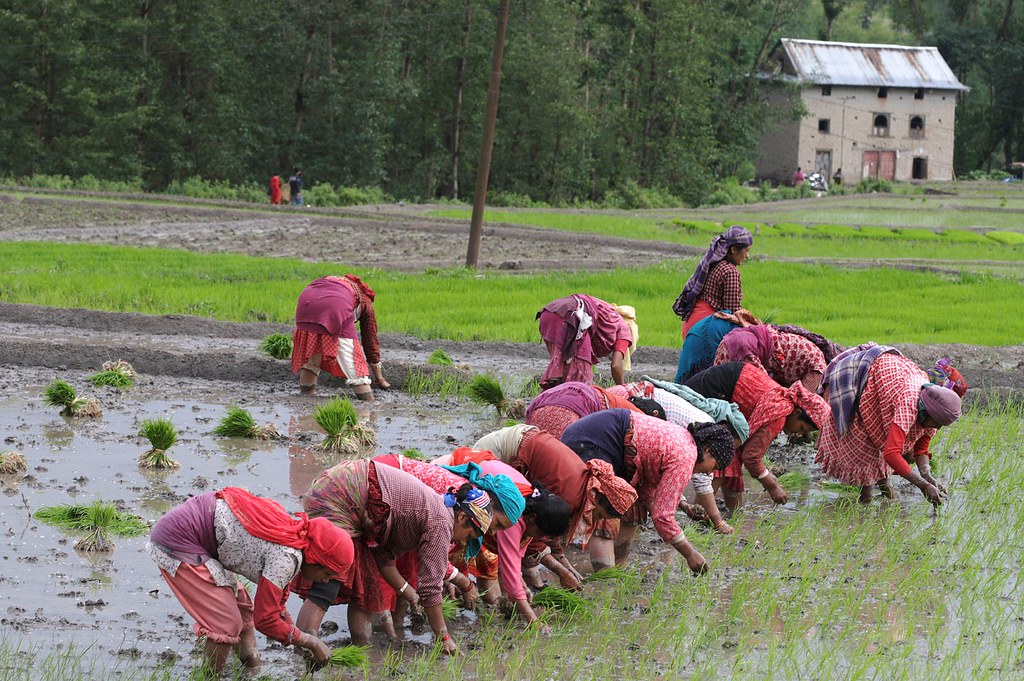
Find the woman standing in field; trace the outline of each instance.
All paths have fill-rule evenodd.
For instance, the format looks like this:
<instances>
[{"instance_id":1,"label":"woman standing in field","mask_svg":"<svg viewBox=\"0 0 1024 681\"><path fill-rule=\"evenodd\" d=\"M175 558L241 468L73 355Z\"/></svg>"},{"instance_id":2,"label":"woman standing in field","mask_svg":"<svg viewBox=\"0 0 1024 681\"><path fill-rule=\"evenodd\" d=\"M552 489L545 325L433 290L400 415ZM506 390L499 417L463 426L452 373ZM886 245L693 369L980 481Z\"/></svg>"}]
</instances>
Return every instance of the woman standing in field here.
<instances>
[{"instance_id":1,"label":"woman standing in field","mask_svg":"<svg viewBox=\"0 0 1024 681\"><path fill-rule=\"evenodd\" d=\"M525 417L525 422L546 431L558 439L566 427L583 416L609 408L625 408L636 411L643 410L628 400L598 386L576 381L569 381L543 391L529 403ZM656 405L644 404L647 410L657 411Z\"/></svg>"},{"instance_id":2,"label":"woman standing in field","mask_svg":"<svg viewBox=\"0 0 1024 681\"><path fill-rule=\"evenodd\" d=\"M830 364L824 379L833 416L822 428L816 459L825 473L847 483L861 486L861 501L870 502L872 485L877 483L885 495L892 498L895 494L887 481L892 471L914 484L933 505L941 504L945 490L930 473L930 442L937 429L951 424L961 416L961 397L953 390L930 383L927 374L893 348L885 346L875 347L841 356ZM919 471L915 473L903 457L913 455Z\"/></svg>"},{"instance_id":3,"label":"woman standing in field","mask_svg":"<svg viewBox=\"0 0 1024 681\"><path fill-rule=\"evenodd\" d=\"M345 378L360 399L372 401L371 374L373 383L385 390L391 386L383 377L377 328L377 322L373 306L375 292L355 275L347 274L342 277L328 276L313 281L299 295L296 312L296 328L293 335L292 369L299 377L300 391L310 393L315 389L320 371L325 369L334 376ZM354 327L357 321L360 327L359 337Z\"/></svg>"},{"instance_id":4,"label":"woman standing in field","mask_svg":"<svg viewBox=\"0 0 1024 681\"><path fill-rule=\"evenodd\" d=\"M295 628L286 607L291 581L299 575L307 579L325 581L346 573L353 562L353 545L350 536L324 519L308 519L304 513L291 516L278 504L238 488L230 487L193 497L162 516L153 527L146 548L176 597L195 620L195 635L206 638L204 659L219 675L233 646L245 667L260 667L254 629L280 643L307 648L318 662L325 662L331 654L327 646L314 635ZM257 586L254 600L233 573L242 575Z\"/></svg>"},{"instance_id":5,"label":"woman standing in field","mask_svg":"<svg viewBox=\"0 0 1024 681\"><path fill-rule=\"evenodd\" d=\"M460 447L453 456L453 463L484 460L493 455L568 502L571 514L569 528L560 541L548 542L554 559L568 570L575 572L564 554L564 542L570 542L577 536L583 536L585 546L597 526L602 520L616 519L632 507L637 498L636 492L628 482L617 477L611 465L602 460L582 461L576 453L550 434L535 427L521 425L502 429L483 437L469 450ZM556 573L564 584L568 581L558 569L545 560L543 564Z\"/></svg>"},{"instance_id":6,"label":"woman standing in field","mask_svg":"<svg viewBox=\"0 0 1024 681\"><path fill-rule=\"evenodd\" d=\"M683 319L682 336L684 341L690 329L700 320L724 309L737 310L742 307L742 282L738 268L747 259L753 240L751 233L741 226L734 225L712 240L709 248L673 305L673 311Z\"/></svg>"},{"instance_id":7,"label":"woman standing in field","mask_svg":"<svg viewBox=\"0 0 1024 681\"><path fill-rule=\"evenodd\" d=\"M814 343L802 336L780 331L770 325L759 324L734 329L724 336L717 350L714 361L715 366L731 361L748 362L763 368L773 380L783 385L790 385L798 381L812 393L818 389L827 364L824 353Z\"/></svg>"},{"instance_id":8,"label":"woman standing in field","mask_svg":"<svg viewBox=\"0 0 1024 681\"><path fill-rule=\"evenodd\" d=\"M615 383L624 383L624 372L630 370L630 358L637 345L638 329L633 308L628 306L617 306L586 294L575 294L549 302L537 314L540 333L549 353L550 362L541 379L541 388L546 389L567 381L593 383L593 367L600 358L610 356L612 377Z\"/></svg>"},{"instance_id":9,"label":"woman standing in field","mask_svg":"<svg viewBox=\"0 0 1024 681\"><path fill-rule=\"evenodd\" d=\"M724 479L721 484L727 507L733 510L742 504L744 485L742 474L743 467L762 484L775 503L784 504L789 500L784 489L762 463L770 443L782 432L793 435L805 435L824 426L829 420L828 404L819 396L809 391L798 381L787 389L772 380L760 366L742 362L730 362L707 369L688 380L684 384L704 396L736 403L748 421L750 435L729 467L715 476Z\"/></svg>"},{"instance_id":10,"label":"woman standing in field","mask_svg":"<svg viewBox=\"0 0 1024 681\"><path fill-rule=\"evenodd\" d=\"M308 633L317 631L329 607L336 603L347 603L350 633L355 646L370 643L370 613L385 613L393 608L392 598L395 592L413 605L422 603L435 638L446 653L455 654L459 649L447 630L441 607L443 584L448 571L448 551L451 543L465 543L485 535L493 520L490 497L468 483L441 496L409 474L389 466L368 460L342 461L316 478L304 500L305 509L311 516L327 518L347 532L354 541L354 560L347 574L340 580L310 582L303 580L297 590L306 597L297 619L297 626ZM396 568L396 558L416 550L419 564L417 589L411 588Z\"/></svg>"},{"instance_id":11,"label":"woman standing in field","mask_svg":"<svg viewBox=\"0 0 1024 681\"><path fill-rule=\"evenodd\" d=\"M609 566L624 561L637 528L649 514L659 535L682 555L693 572L702 573L708 570L705 559L689 542L676 520L675 513L687 485L694 473L707 473L728 466L734 451L733 435L724 427L712 424L693 424L687 429L657 418L620 409L610 409L584 417L567 428L561 440L584 461L599 459L610 463L617 477L630 482L637 492L638 500L623 517L617 532L613 526L597 531L591 542L591 557L595 565Z\"/></svg>"}]
</instances>

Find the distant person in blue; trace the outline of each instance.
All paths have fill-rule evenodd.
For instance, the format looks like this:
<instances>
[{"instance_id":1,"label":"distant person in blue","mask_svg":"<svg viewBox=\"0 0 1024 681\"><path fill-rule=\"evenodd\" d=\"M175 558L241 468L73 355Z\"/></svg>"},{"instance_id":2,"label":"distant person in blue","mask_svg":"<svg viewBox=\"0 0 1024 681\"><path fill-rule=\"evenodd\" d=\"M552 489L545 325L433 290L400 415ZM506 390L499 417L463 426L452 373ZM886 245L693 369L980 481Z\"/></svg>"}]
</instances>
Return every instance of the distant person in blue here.
<instances>
[{"instance_id":1,"label":"distant person in blue","mask_svg":"<svg viewBox=\"0 0 1024 681\"><path fill-rule=\"evenodd\" d=\"M290 204L299 206L303 205L303 198L301 192L303 183L302 178L302 170L300 167L296 167L289 181L290 196L291 194Z\"/></svg>"}]
</instances>

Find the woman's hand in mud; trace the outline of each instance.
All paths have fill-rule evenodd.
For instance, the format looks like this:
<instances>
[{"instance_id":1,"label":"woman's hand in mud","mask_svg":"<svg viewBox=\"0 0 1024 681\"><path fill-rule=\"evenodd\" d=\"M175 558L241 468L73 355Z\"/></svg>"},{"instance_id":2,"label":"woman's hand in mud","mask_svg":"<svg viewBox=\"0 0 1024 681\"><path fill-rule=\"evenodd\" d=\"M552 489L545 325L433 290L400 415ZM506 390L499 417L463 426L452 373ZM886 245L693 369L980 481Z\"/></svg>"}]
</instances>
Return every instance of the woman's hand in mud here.
<instances>
[{"instance_id":1,"label":"woman's hand in mud","mask_svg":"<svg viewBox=\"0 0 1024 681\"><path fill-rule=\"evenodd\" d=\"M446 634L445 637L440 640L441 649L445 654L453 656L461 656L459 649L453 638L449 635Z\"/></svg>"},{"instance_id":2,"label":"woman's hand in mud","mask_svg":"<svg viewBox=\"0 0 1024 681\"><path fill-rule=\"evenodd\" d=\"M930 475L924 476L926 481L936 487L944 498L947 496L948 492L945 486L941 484L938 480L929 474Z\"/></svg>"},{"instance_id":3,"label":"woman's hand in mud","mask_svg":"<svg viewBox=\"0 0 1024 681\"><path fill-rule=\"evenodd\" d=\"M936 485L926 482L920 489L927 500L936 507L942 504L943 496Z\"/></svg>"},{"instance_id":4,"label":"woman's hand in mud","mask_svg":"<svg viewBox=\"0 0 1024 681\"><path fill-rule=\"evenodd\" d=\"M684 512L689 518L696 521L705 520L707 516L705 509L698 505L689 503L684 500L680 500L678 508Z\"/></svg>"},{"instance_id":5,"label":"woman's hand in mud","mask_svg":"<svg viewBox=\"0 0 1024 681\"><path fill-rule=\"evenodd\" d=\"M328 661L331 655L331 650L317 637L304 632L294 643L308 650L317 664L322 665Z\"/></svg>"},{"instance_id":6,"label":"woman's hand in mud","mask_svg":"<svg viewBox=\"0 0 1024 681\"><path fill-rule=\"evenodd\" d=\"M714 529L717 533L725 535L731 534L735 531L733 527L723 519L717 522L714 526Z\"/></svg>"},{"instance_id":7,"label":"woman's hand in mud","mask_svg":"<svg viewBox=\"0 0 1024 681\"><path fill-rule=\"evenodd\" d=\"M462 599L464 607L469 610L473 610L475 609L480 596L479 592L474 583L470 580L469 588L462 591Z\"/></svg>"},{"instance_id":8,"label":"woman's hand in mud","mask_svg":"<svg viewBox=\"0 0 1024 681\"><path fill-rule=\"evenodd\" d=\"M528 627L535 629L543 636L548 636L552 634L552 628L546 624L538 618L539 619L535 619L528 623Z\"/></svg>"},{"instance_id":9,"label":"woman's hand in mud","mask_svg":"<svg viewBox=\"0 0 1024 681\"><path fill-rule=\"evenodd\" d=\"M775 504L784 504L788 502L788 496L784 488L781 486L773 475L769 474L762 481L765 489Z\"/></svg>"},{"instance_id":10,"label":"woman's hand in mud","mask_svg":"<svg viewBox=\"0 0 1024 681\"><path fill-rule=\"evenodd\" d=\"M420 598L415 589L411 587L406 588L404 592L399 595L409 602L412 608L417 608L420 603Z\"/></svg>"},{"instance_id":11,"label":"woman's hand in mud","mask_svg":"<svg viewBox=\"0 0 1024 681\"><path fill-rule=\"evenodd\" d=\"M686 556L687 565L694 575L706 575L710 570L708 563L700 553L695 550L693 556Z\"/></svg>"}]
</instances>

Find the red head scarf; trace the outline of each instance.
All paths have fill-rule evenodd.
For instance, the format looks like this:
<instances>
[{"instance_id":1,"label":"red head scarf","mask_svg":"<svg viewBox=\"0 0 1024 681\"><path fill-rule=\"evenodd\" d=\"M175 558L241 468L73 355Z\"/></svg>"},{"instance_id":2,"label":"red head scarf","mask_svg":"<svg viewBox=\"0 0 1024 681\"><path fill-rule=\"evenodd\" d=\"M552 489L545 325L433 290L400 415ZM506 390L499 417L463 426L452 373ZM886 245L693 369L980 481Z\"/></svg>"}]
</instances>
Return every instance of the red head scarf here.
<instances>
[{"instance_id":1,"label":"red head scarf","mask_svg":"<svg viewBox=\"0 0 1024 681\"><path fill-rule=\"evenodd\" d=\"M344 278L356 284L360 291L362 296L366 298L372 303L375 299L375 292L357 276L353 274L345 274Z\"/></svg>"},{"instance_id":2,"label":"red head scarf","mask_svg":"<svg viewBox=\"0 0 1024 681\"><path fill-rule=\"evenodd\" d=\"M576 523L570 527L568 535L570 540L578 533L583 534L585 544L594 530L593 510L596 504L596 492L603 494L618 513L623 514L636 502L638 496L636 490L626 481L616 476L612 467L608 462L598 459L593 459L587 462L588 473L582 508L576 519Z\"/></svg>"},{"instance_id":3,"label":"red head scarf","mask_svg":"<svg viewBox=\"0 0 1024 681\"><path fill-rule=\"evenodd\" d=\"M802 408L820 429L824 424L831 414L828 404L823 398L808 390L800 382L796 382L788 389L779 386L767 392L761 398L748 421L751 435L766 424L790 415L797 407Z\"/></svg>"}]
</instances>

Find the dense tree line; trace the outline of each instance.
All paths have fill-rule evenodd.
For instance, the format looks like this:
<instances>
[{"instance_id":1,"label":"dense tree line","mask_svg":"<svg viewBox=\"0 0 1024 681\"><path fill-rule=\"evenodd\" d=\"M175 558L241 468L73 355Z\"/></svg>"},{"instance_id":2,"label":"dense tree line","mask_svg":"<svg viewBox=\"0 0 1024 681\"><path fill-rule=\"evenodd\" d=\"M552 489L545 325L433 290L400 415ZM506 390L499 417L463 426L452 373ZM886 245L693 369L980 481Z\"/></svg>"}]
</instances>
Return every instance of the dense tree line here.
<instances>
[{"instance_id":1,"label":"dense tree line","mask_svg":"<svg viewBox=\"0 0 1024 681\"><path fill-rule=\"evenodd\" d=\"M190 177L251 183L301 164L309 181L383 188L397 196L467 198L473 188L498 2L469 0L138 0L134 2L49 0L26 3L0 2L0 175L61 174L141 181L150 190ZM937 44L960 78L972 88L959 109L957 164L961 171L1019 158L1024 130L1024 90L1016 86L1024 73L1024 22L1014 0L715 0L512 0L491 185L498 190L554 202L602 199L608 192L653 188L690 200L700 199L718 179L747 169L758 133L774 114L764 108L756 78L781 36Z\"/></svg>"}]
</instances>

